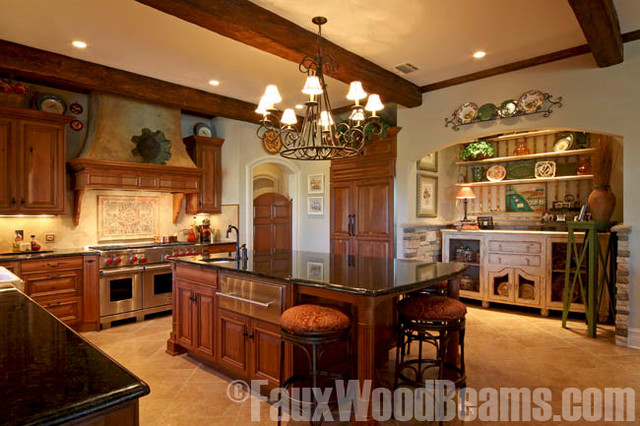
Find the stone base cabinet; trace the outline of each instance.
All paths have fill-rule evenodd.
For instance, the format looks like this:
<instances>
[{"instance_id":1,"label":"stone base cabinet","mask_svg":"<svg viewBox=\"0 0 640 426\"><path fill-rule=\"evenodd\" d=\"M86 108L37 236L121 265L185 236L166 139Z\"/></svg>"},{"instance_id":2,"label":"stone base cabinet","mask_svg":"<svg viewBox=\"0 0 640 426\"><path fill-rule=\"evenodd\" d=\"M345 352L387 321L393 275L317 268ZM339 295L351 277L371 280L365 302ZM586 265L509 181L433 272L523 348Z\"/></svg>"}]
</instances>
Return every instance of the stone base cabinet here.
<instances>
[{"instance_id":1,"label":"stone base cabinet","mask_svg":"<svg viewBox=\"0 0 640 426\"><path fill-rule=\"evenodd\" d=\"M469 264L469 270L460 280L461 285L460 296L482 301L482 307L488 307L491 302L539 308L545 317L552 310L563 310L562 291L564 284L564 266L566 262L567 232L476 230L459 231L445 228L442 233L444 262L460 262ZM576 291L570 311L585 312L579 295Z\"/></svg>"}]
</instances>

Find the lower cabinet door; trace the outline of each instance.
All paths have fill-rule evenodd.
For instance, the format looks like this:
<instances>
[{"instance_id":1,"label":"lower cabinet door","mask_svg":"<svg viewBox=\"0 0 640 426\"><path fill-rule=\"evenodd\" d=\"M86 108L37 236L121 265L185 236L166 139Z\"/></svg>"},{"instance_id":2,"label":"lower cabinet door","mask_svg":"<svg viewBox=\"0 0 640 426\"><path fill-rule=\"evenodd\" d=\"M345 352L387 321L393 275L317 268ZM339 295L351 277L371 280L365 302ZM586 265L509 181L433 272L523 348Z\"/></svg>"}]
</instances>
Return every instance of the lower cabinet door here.
<instances>
[{"instance_id":1,"label":"lower cabinet door","mask_svg":"<svg viewBox=\"0 0 640 426\"><path fill-rule=\"evenodd\" d=\"M217 332L218 336L218 363L223 367L243 375L247 376L249 371L248 360L248 341L250 321L248 317L222 309L218 309L218 316Z\"/></svg>"},{"instance_id":2,"label":"lower cabinet door","mask_svg":"<svg viewBox=\"0 0 640 426\"><path fill-rule=\"evenodd\" d=\"M537 269L518 268L514 270L514 278L516 286L515 291L515 300L519 303L535 306L539 306L541 301L543 278L539 275L543 272Z\"/></svg>"},{"instance_id":3,"label":"lower cabinet door","mask_svg":"<svg viewBox=\"0 0 640 426\"><path fill-rule=\"evenodd\" d=\"M514 301L514 293L515 285L512 268L495 268L488 271L488 299L494 301L499 301L510 302Z\"/></svg>"},{"instance_id":4,"label":"lower cabinet door","mask_svg":"<svg viewBox=\"0 0 640 426\"><path fill-rule=\"evenodd\" d=\"M213 361L215 360L215 303L215 290L210 287L193 285L193 297L195 297L195 302L193 307L194 321L194 349L197 354Z\"/></svg>"},{"instance_id":5,"label":"lower cabinet door","mask_svg":"<svg viewBox=\"0 0 640 426\"><path fill-rule=\"evenodd\" d=\"M74 326L80 324L82 317L82 297L69 297L71 298L43 301L35 300L42 306L59 319L69 326Z\"/></svg>"},{"instance_id":6,"label":"lower cabinet door","mask_svg":"<svg viewBox=\"0 0 640 426\"><path fill-rule=\"evenodd\" d=\"M389 240L379 240L356 237L356 254L359 256L369 257L386 258L393 257L393 243Z\"/></svg>"},{"instance_id":7,"label":"lower cabinet door","mask_svg":"<svg viewBox=\"0 0 640 426\"><path fill-rule=\"evenodd\" d=\"M253 319L252 318L250 335L251 341L251 379L266 380L272 385L279 386L280 374L281 339L280 326Z\"/></svg>"},{"instance_id":8,"label":"lower cabinet door","mask_svg":"<svg viewBox=\"0 0 640 426\"><path fill-rule=\"evenodd\" d=\"M174 311L176 327L175 331L177 344L190 351L194 346L194 323L192 285L177 278L175 288L177 293L173 296L177 299L175 300L176 313Z\"/></svg>"}]
</instances>

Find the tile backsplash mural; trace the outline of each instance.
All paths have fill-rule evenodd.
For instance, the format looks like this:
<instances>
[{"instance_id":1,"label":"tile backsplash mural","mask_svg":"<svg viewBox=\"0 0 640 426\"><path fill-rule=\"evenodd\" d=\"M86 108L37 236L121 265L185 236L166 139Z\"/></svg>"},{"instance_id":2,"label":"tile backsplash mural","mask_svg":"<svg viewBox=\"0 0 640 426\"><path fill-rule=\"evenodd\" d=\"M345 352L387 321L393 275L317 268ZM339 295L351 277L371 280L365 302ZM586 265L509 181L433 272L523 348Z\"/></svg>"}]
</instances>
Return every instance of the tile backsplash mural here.
<instances>
[{"instance_id":1,"label":"tile backsplash mural","mask_svg":"<svg viewBox=\"0 0 640 426\"><path fill-rule=\"evenodd\" d=\"M159 234L159 213L158 209L159 201L159 196L123 196L102 195L98 197L98 240L101 241L149 239Z\"/></svg>"}]
</instances>

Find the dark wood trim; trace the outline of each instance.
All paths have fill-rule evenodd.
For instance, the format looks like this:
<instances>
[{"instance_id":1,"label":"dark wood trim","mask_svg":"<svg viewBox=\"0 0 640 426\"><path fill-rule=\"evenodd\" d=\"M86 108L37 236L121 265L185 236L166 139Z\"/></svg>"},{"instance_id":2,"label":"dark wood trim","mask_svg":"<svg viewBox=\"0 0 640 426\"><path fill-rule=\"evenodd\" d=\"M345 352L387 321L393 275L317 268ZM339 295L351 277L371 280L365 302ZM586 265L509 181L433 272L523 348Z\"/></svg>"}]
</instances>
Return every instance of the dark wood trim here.
<instances>
[{"instance_id":1,"label":"dark wood trim","mask_svg":"<svg viewBox=\"0 0 640 426\"><path fill-rule=\"evenodd\" d=\"M301 27L247 0L136 0L139 2L222 35L296 63L300 62L305 55L316 56L316 34ZM347 83L356 80L362 81L365 89L370 92L379 93L385 103L395 102L409 108L420 106L422 102L422 97L418 86L383 68L325 39L323 43L323 52L333 56L340 64L339 70L331 77Z\"/></svg>"},{"instance_id":2,"label":"dark wood trim","mask_svg":"<svg viewBox=\"0 0 640 426\"><path fill-rule=\"evenodd\" d=\"M423 93L433 91L465 83L519 70L569 58L585 54L591 51L589 45L585 44L523 60L476 72L422 86L421 89ZM635 41L640 39L640 29L622 34L621 38L624 43Z\"/></svg>"},{"instance_id":3,"label":"dark wood trim","mask_svg":"<svg viewBox=\"0 0 640 426\"><path fill-rule=\"evenodd\" d=\"M121 70L22 45L4 40L0 40L0 73L39 83L82 92L99 91L133 98L143 101L178 108L184 111L209 116L217 116L255 123L259 122L260 116L254 112L256 105L248 102L195 89Z\"/></svg>"},{"instance_id":4,"label":"dark wood trim","mask_svg":"<svg viewBox=\"0 0 640 426\"><path fill-rule=\"evenodd\" d=\"M612 0L569 0L569 3L581 27L596 62L599 67L608 67L623 62L624 58L622 41L619 22L616 10Z\"/></svg>"}]
</instances>

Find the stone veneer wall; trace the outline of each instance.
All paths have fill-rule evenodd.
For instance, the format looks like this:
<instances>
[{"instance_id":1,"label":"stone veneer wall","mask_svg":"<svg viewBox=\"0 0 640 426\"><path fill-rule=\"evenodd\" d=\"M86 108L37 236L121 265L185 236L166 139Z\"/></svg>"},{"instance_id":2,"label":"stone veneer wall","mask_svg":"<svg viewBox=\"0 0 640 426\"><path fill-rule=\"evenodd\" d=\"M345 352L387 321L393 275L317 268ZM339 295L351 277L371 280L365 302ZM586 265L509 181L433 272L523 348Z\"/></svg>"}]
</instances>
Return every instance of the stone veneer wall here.
<instances>
[{"instance_id":1,"label":"stone veneer wall","mask_svg":"<svg viewBox=\"0 0 640 426\"><path fill-rule=\"evenodd\" d=\"M441 261L442 236L440 230L445 228L446 224L417 224L408 224L402 225L403 229L403 241L402 254L404 258L411 259L417 259L430 262Z\"/></svg>"},{"instance_id":2,"label":"stone veneer wall","mask_svg":"<svg viewBox=\"0 0 640 426\"><path fill-rule=\"evenodd\" d=\"M617 225L612 228L612 232L616 233L618 237L617 266L615 287L616 291L616 314L615 318L616 340L616 344L620 346L628 346L629 310L629 267L630 253L629 236L631 232L631 227L627 225Z\"/></svg>"}]
</instances>

